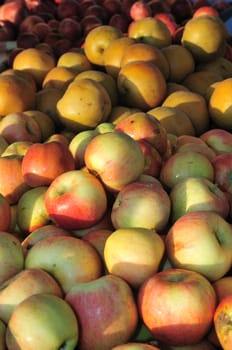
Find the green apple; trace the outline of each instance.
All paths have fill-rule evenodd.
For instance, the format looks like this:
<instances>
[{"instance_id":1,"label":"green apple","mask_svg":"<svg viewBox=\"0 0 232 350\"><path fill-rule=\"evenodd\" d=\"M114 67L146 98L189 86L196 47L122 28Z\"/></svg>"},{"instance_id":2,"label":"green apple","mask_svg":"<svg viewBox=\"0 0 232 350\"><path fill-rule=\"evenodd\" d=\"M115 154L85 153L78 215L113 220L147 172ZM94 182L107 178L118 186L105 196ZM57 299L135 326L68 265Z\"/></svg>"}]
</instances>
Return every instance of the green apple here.
<instances>
[{"instance_id":1,"label":"green apple","mask_svg":"<svg viewBox=\"0 0 232 350\"><path fill-rule=\"evenodd\" d=\"M65 300L55 295L40 293L29 297L16 306L9 321L6 332L6 342L8 350L17 350L21 349L26 350L36 349L51 350L74 350L78 342L79 332L77 319L72 309Z\"/></svg>"}]
</instances>

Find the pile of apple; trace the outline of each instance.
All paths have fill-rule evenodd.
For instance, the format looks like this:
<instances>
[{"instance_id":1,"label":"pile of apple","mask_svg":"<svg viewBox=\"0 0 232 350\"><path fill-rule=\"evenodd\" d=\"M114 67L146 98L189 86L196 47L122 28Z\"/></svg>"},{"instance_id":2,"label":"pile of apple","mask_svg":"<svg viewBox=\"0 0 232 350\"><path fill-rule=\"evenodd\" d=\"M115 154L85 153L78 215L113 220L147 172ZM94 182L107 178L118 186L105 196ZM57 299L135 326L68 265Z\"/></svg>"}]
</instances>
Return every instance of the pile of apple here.
<instances>
[{"instance_id":1,"label":"pile of apple","mask_svg":"<svg viewBox=\"0 0 232 350\"><path fill-rule=\"evenodd\" d=\"M52 43L41 39L28 47L18 47L9 54L9 64L0 77L0 350L232 350L232 284L232 65L227 49L230 45L230 40L217 11L227 6L222 2L214 7L208 6L193 16L176 10L175 23L181 30L176 42L169 26L146 10L155 2L173 11L171 18L179 1L167 1L133 2L130 7L130 20L126 32L100 19L103 4L108 5L108 20L117 0L109 0L90 6L90 0L79 2L69 0L71 4L81 6L86 2L86 13L93 6L101 6L98 25L86 31L84 38L75 34L76 44L58 55ZM22 28L27 20L43 18L31 26L45 32L49 22L61 26L65 10L75 12L69 7L61 7L67 0L55 3L51 2L17 1L17 6L24 11L18 22ZM206 41L200 38L208 31L215 34ZM16 6L16 2L8 1L6 6Z\"/></svg>"},{"instance_id":2,"label":"pile of apple","mask_svg":"<svg viewBox=\"0 0 232 350\"><path fill-rule=\"evenodd\" d=\"M168 0L164 1L158 0L42 0L6 0L1 2L0 9L0 41L16 41L17 47L24 48L33 47L42 43L46 43L50 45L57 56L74 47L78 47L83 44L86 36L89 31L97 26L108 24L118 28L126 34L132 21L148 16L160 18L167 25L173 36L173 41L178 41L185 22L193 16L195 12L201 13L206 12L213 14L221 14L231 5L226 1L219 0L212 3L206 0L199 0L195 1L187 0Z\"/></svg>"}]
</instances>

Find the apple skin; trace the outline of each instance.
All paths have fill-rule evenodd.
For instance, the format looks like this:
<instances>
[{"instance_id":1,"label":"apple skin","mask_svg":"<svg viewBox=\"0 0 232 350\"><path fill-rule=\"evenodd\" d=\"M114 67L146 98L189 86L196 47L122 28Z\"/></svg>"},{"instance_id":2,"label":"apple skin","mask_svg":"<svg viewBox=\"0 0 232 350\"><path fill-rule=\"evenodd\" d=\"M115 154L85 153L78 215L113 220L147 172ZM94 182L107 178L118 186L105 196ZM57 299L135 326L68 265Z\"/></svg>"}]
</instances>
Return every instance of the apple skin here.
<instances>
[{"instance_id":1,"label":"apple skin","mask_svg":"<svg viewBox=\"0 0 232 350\"><path fill-rule=\"evenodd\" d=\"M158 151L152 145L145 141L141 140L139 141L137 141L144 155L145 164L143 173L149 175L153 176L158 178L159 176L162 164L162 158Z\"/></svg>"},{"instance_id":2,"label":"apple skin","mask_svg":"<svg viewBox=\"0 0 232 350\"><path fill-rule=\"evenodd\" d=\"M79 332L77 319L72 309L64 299L55 295L43 293L31 295L20 303L14 310L9 321L6 332L6 340L7 348L10 350L22 349L27 350L34 348L47 350L63 348L65 350L74 350L78 342ZM27 327L29 323L31 327Z\"/></svg>"},{"instance_id":3,"label":"apple skin","mask_svg":"<svg viewBox=\"0 0 232 350\"><path fill-rule=\"evenodd\" d=\"M82 350L98 350L96 349L106 350L110 349L114 346L121 344L129 340L136 328L138 320L138 314L136 302L131 289L125 281L119 277L112 275L105 275L88 283L78 283L66 294L65 299L73 309L77 317L80 326L79 345ZM84 326L88 324L87 328Z\"/></svg>"},{"instance_id":4,"label":"apple skin","mask_svg":"<svg viewBox=\"0 0 232 350\"><path fill-rule=\"evenodd\" d=\"M3 151L1 155L2 157L15 156L23 157L28 149L33 143L29 141L16 141L14 142L9 144L5 150Z\"/></svg>"},{"instance_id":5,"label":"apple skin","mask_svg":"<svg viewBox=\"0 0 232 350\"><path fill-rule=\"evenodd\" d=\"M10 204L14 204L17 203L22 194L26 192L30 188L28 184L26 184L22 175L22 157L16 156L8 156L6 157L0 157L0 193L7 199ZM12 173L14 175L12 178Z\"/></svg>"},{"instance_id":6,"label":"apple skin","mask_svg":"<svg viewBox=\"0 0 232 350\"><path fill-rule=\"evenodd\" d=\"M58 236L48 237L39 241L30 249L25 258L25 268L42 268L53 276L58 282L65 294L77 283L91 281L101 276L102 272L102 261L96 250L89 243L78 238L65 235Z\"/></svg>"},{"instance_id":7,"label":"apple skin","mask_svg":"<svg viewBox=\"0 0 232 350\"><path fill-rule=\"evenodd\" d=\"M168 225L171 209L171 202L168 194L162 186L154 182L144 182L136 181L124 186L118 193L113 204L111 214L111 220L115 229L122 228L129 228L138 227L155 230L158 232L162 232Z\"/></svg>"},{"instance_id":8,"label":"apple skin","mask_svg":"<svg viewBox=\"0 0 232 350\"><path fill-rule=\"evenodd\" d=\"M165 251L165 247L164 242L160 235L154 230L147 229L137 226L138 227L125 228L121 228L114 231L107 239L105 243L104 254L104 260L106 268L109 273L120 277L128 283L136 291L146 279L155 274L158 270Z\"/></svg>"},{"instance_id":9,"label":"apple skin","mask_svg":"<svg viewBox=\"0 0 232 350\"><path fill-rule=\"evenodd\" d=\"M45 206L45 196L48 186L38 186L30 189L23 194L19 199L17 203L16 214L16 222L19 228L22 233L27 234L49 223L50 222L50 218Z\"/></svg>"},{"instance_id":10,"label":"apple skin","mask_svg":"<svg viewBox=\"0 0 232 350\"><path fill-rule=\"evenodd\" d=\"M24 257L22 248L19 239L14 236L13 234L3 231L1 231L0 238L0 246L1 250L0 259L0 264L5 268L0 270L0 284L2 283L13 276L24 268Z\"/></svg>"},{"instance_id":11,"label":"apple skin","mask_svg":"<svg viewBox=\"0 0 232 350\"><path fill-rule=\"evenodd\" d=\"M167 256L173 266L177 268L186 268L200 273L206 277L211 281L214 281L224 276L231 269L232 253L232 227L222 216L212 211L196 211L194 212L190 212L182 216L170 227L165 240Z\"/></svg>"},{"instance_id":12,"label":"apple skin","mask_svg":"<svg viewBox=\"0 0 232 350\"><path fill-rule=\"evenodd\" d=\"M13 113L9 113L0 120L0 132L2 136L6 139L8 143L12 143L16 141L20 141L39 142L41 141L41 130L37 121L30 116L27 115L22 112L17 112Z\"/></svg>"},{"instance_id":13,"label":"apple skin","mask_svg":"<svg viewBox=\"0 0 232 350\"><path fill-rule=\"evenodd\" d=\"M46 186L50 185L53 180L58 176L66 171L70 171L75 169L75 162L73 157L71 153L67 147L59 142L46 142L44 143L35 143L30 146L23 158L22 165L22 173L26 183L32 187L42 186Z\"/></svg>"},{"instance_id":14,"label":"apple skin","mask_svg":"<svg viewBox=\"0 0 232 350\"><path fill-rule=\"evenodd\" d=\"M0 193L0 231L8 231L10 227L11 221L11 209L10 204L6 198L5 196Z\"/></svg>"},{"instance_id":15,"label":"apple skin","mask_svg":"<svg viewBox=\"0 0 232 350\"><path fill-rule=\"evenodd\" d=\"M196 272L185 269L177 269L173 268L156 273L145 281L139 289L137 302L139 311L144 323L153 335L155 339L168 345L173 345L177 346L194 344L202 340L209 330L212 324L216 303L216 297L215 292L210 282L203 276Z\"/></svg>"},{"instance_id":16,"label":"apple skin","mask_svg":"<svg viewBox=\"0 0 232 350\"><path fill-rule=\"evenodd\" d=\"M227 153L232 153L232 136L231 132L228 131L223 129L214 128L209 130L208 130L204 133L200 135L200 139L201 139L210 147L214 150L216 154Z\"/></svg>"},{"instance_id":17,"label":"apple skin","mask_svg":"<svg viewBox=\"0 0 232 350\"><path fill-rule=\"evenodd\" d=\"M44 225L34 230L30 233L22 240L21 244L23 248L24 254L25 257L29 251L36 243L45 238L50 237L62 235L72 236L72 233L57 226L49 223L50 224Z\"/></svg>"},{"instance_id":18,"label":"apple skin","mask_svg":"<svg viewBox=\"0 0 232 350\"><path fill-rule=\"evenodd\" d=\"M167 134L166 130L156 118L148 113L142 112L137 112L126 117L118 121L114 130L123 132L127 134L137 141L145 141L152 145L156 149L161 156L166 152L167 148Z\"/></svg>"},{"instance_id":19,"label":"apple skin","mask_svg":"<svg viewBox=\"0 0 232 350\"><path fill-rule=\"evenodd\" d=\"M192 17L196 17L199 16L204 15L219 16L219 12L212 6L208 5L209 6L202 6L197 9L193 12Z\"/></svg>"},{"instance_id":20,"label":"apple skin","mask_svg":"<svg viewBox=\"0 0 232 350\"><path fill-rule=\"evenodd\" d=\"M144 169L144 156L140 147L136 141L131 137L123 132L119 131L110 132L101 134L94 137L87 145L84 158L87 169L94 174L98 175L103 183L110 192L118 192L122 187L138 178L142 173Z\"/></svg>"},{"instance_id":21,"label":"apple skin","mask_svg":"<svg viewBox=\"0 0 232 350\"><path fill-rule=\"evenodd\" d=\"M194 151L186 150L188 151L174 153L164 162L161 168L160 175L160 180L162 184L166 187L170 189L177 183L184 178L189 177L201 177L206 178L211 181L214 181L214 169L211 161L204 155Z\"/></svg>"},{"instance_id":22,"label":"apple skin","mask_svg":"<svg viewBox=\"0 0 232 350\"><path fill-rule=\"evenodd\" d=\"M96 229L91 231L90 231L85 234L82 239L90 243L97 251L101 257L103 262L104 262L104 251L105 243L108 237L112 234L113 230L107 229Z\"/></svg>"},{"instance_id":23,"label":"apple skin","mask_svg":"<svg viewBox=\"0 0 232 350\"><path fill-rule=\"evenodd\" d=\"M222 190L232 194L232 182L231 178L232 170L232 154L230 153L226 153L224 154L220 154L216 156L212 162L214 170L215 177L215 181Z\"/></svg>"},{"instance_id":24,"label":"apple skin","mask_svg":"<svg viewBox=\"0 0 232 350\"><path fill-rule=\"evenodd\" d=\"M11 278L7 280L0 285L0 318L7 324L14 310L17 305L28 297L34 294L43 293L47 293L56 295L62 298L63 296L63 292L57 281L49 274L45 271L41 269L24 269L16 274ZM17 290L17 293L14 292Z\"/></svg>"},{"instance_id":25,"label":"apple skin","mask_svg":"<svg viewBox=\"0 0 232 350\"><path fill-rule=\"evenodd\" d=\"M225 193L219 188L217 184L205 178L187 177L187 178L180 180L172 189L169 195L170 195L172 211L171 218L171 222L174 222L183 215L189 212L201 210L206 211L212 211L216 212L220 215L225 219L227 219L229 214L230 207L229 202Z\"/></svg>"},{"instance_id":26,"label":"apple skin","mask_svg":"<svg viewBox=\"0 0 232 350\"><path fill-rule=\"evenodd\" d=\"M232 299L232 295L230 294L229 294L220 301L217 306L214 316L214 325L217 337L219 341L221 347L225 350L230 350L232 345L231 319Z\"/></svg>"},{"instance_id":27,"label":"apple skin","mask_svg":"<svg viewBox=\"0 0 232 350\"><path fill-rule=\"evenodd\" d=\"M73 230L90 227L98 222L102 218L106 211L107 207L107 199L106 192L101 182L93 175L88 172L81 170L75 170L71 171L68 171L56 177L49 186L45 196L45 205L51 220L64 229Z\"/></svg>"}]
</instances>

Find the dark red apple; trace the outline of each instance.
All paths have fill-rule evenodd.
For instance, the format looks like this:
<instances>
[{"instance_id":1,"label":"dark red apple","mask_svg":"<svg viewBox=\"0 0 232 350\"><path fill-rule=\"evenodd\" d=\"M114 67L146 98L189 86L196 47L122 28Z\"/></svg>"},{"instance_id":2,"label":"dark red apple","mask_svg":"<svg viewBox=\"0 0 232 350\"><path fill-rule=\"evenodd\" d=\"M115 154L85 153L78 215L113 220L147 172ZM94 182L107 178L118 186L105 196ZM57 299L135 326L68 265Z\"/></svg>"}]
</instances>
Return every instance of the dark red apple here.
<instances>
[{"instance_id":1,"label":"dark red apple","mask_svg":"<svg viewBox=\"0 0 232 350\"><path fill-rule=\"evenodd\" d=\"M96 4L87 8L84 13L84 16L93 15L94 15L100 19L103 23L106 23L108 21L109 17L109 15L105 8L103 6Z\"/></svg>"},{"instance_id":2,"label":"dark red apple","mask_svg":"<svg viewBox=\"0 0 232 350\"><path fill-rule=\"evenodd\" d=\"M41 42L37 34L33 33L26 32L24 33L20 33L17 38L16 42L18 47L23 48L25 49L34 47Z\"/></svg>"},{"instance_id":3,"label":"dark red apple","mask_svg":"<svg viewBox=\"0 0 232 350\"><path fill-rule=\"evenodd\" d=\"M67 17L72 17L70 16L76 15L79 17L83 16L82 11L79 2L76 0L63 0L62 2L57 5L57 17L60 19Z\"/></svg>"},{"instance_id":4,"label":"dark red apple","mask_svg":"<svg viewBox=\"0 0 232 350\"><path fill-rule=\"evenodd\" d=\"M191 0L175 0L172 5L171 4L170 10L173 15L175 19L178 24L182 23L188 19L189 19L192 17L193 11L193 6Z\"/></svg>"},{"instance_id":5,"label":"dark red apple","mask_svg":"<svg viewBox=\"0 0 232 350\"><path fill-rule=\"evenodd\" d=\"M47 23L43 22L39 22L38 24L37 22L33 28L32 32L38 36L41 42L42 41L43 41L46 36L51 32L51 28L50 27Z\"/></svg>"},{"instance_id":6,"label":"dark red apple","mask_svg":"<svg viewBox=\"0 0 232 350\"><path fill-rule=\"evenodd\" d=\"M122 33L127 33L128 31L128 27L130 22L127 16L124 15L126 14L121 13L117 13L113 15L112 15L108 23L110 25L121 30Z\"/></svg>"},{"instance_id":7,"label":"dark red apple","mask_svg":"<svg viewBox=\"0 0 232 350\"><path fill-rule=\"evenodd\" d=\"M36 23L44 22L44 21L41 16L35 15L29 15L21 22L18 28L19 28L19 32L32 32L33 28L34 27Z\"/></svg>"},{"instance_id":8,"label":"dark red apple","mask_svg":"<svg viewBox=\"0 0 232 350\"><path fill-rule=\"evenodd\" d=\"M120 0L103 0L102 5L106 10L109 14L113 15L117 13L120 13L121 11L121 4Z\"/></svg>"},{"instance_id":9,"label":"dark red apple","mask_svg":"<svg viewBox=\"0 0 232 350\"><path fill-rule=\"evenodd\" d=\"M72 18L65 18L61 20L59 24L58 31L62 38L64 38L73 41L81 36L82 30L82 28L80 22L77 21Z\"/></svg>"}]
</instances>

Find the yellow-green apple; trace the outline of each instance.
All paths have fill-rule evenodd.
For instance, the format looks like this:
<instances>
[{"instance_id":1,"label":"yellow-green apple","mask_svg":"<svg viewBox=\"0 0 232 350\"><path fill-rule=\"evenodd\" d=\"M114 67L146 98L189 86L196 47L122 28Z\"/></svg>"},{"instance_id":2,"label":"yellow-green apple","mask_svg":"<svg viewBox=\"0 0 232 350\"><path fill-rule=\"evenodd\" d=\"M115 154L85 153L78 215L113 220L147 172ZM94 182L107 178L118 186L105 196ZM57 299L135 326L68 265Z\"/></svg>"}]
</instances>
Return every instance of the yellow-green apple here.
<instances>
[{"instance_id":1,"label":"yellow-green apple","mask_svg":"<svg viewBox=\"0 0 232 350\"><path fill-rule=\"evenodd\" d=\"M159 350L159 348L155 346L146 343L138 342L134 342L133 341L123 344L117 346L112 348L111 350Z\"/></svg>"},{"instance_id":2,"label":"yellow-green apple","mask_svg":"<svg viewBox=\"0 0 232 350\"><path fill-rule=\"evenodd\" d=\"M158 18L151 17L147 17L142 19L131 22L128 28L128 37L135 39L139 42L144 42L155 46L156 47L161 48L170 45L172 42L172 37L170 32L166 25Z\"/></svg>"},{"instance_id":3,"label":"yellow-green apple","mask_svg":"<svg viewBox=\"0 0 232 350\"><path fill-rule=\"evenodd\" d=\"M145 324L153 335L155 339L165 344L178 346L185 345L190 345L201 341L207 334L212 324L217 301L215 292L210 282L202 274L186 269L180 269L173 268L158 272L146 280L139 289L137 301L139 312Z\"/></svg>"},{"instance_id":4,"label":"yellow-green apple","mask_svg":"<svg viewBox=\"0 0 232 350\"><path fill-rule=\"evenodd\" d=\"M136 328L138 320L138 314L136 302L132 290L124 280L117 276L108 274L89 282L77 283L66 294L65 299L73 309L78 320L80 328L79 341L79 345L82 350L106 350L110 349L114 346L121 344L129 340L133 334Z\"/></svg>"},{"instance_id":5,"label":"yellow-green apple","mask_svg":"<svg viewBox=\"0 0 232 350\"><path fill-rule=\"evenodd\" d=\"M63 228L72 230L90 227L98 222L102 218L106 211L107 207L107 196L103 185L97 177L87 171L81 170L74 170L72 171L68 171L56 177L49 186L45 195L45 205L51 220L55 222L59 226Z\"/></svg>"},{"instance_id":6,"label":"yellow-green apple","mask_svg":"<svg viewBox=\"0 0 232 350\"><path fill-rule=\"evenodd\" d=\"M98 133L100 133L111 132L115 130L115 125L111 122L107 121L102 123L101 123L96 126L96 128L95 128Z\"/></svg>"},{"instance_id":7,"label":"yellow-green apple","mask_svg":"<svg viewBox=\"0 0 232 350\"><path fill-rule=\"evenodd\" d=\"M127 184L134 181L143 173L144 167L144 156L140 147L134 139L125 133L120 131L111 132L100 134L94 137L87 145L84 158L87 169L92 173L99 177L108 190L114 192L118 191Z\"/></svg>"},{"instance_id":8,"label":"yellow-green apple","mask_svg":"<svg viewBox=\"0 0 232 350\"><path fill-rule=\"evenodd\" d=\"M50 221L50 217L45 206L45 195L47 191L48 187L46 186L39 186L34 188L31 188L23 194L19 199L17 203L16 214L16 221L19 228L22 233L27 234L43 226L48 224Z\"/></svg>"},{"instance_id":9,"label":"yellow-green apple","mask_svg":"<svg viewBox=\"0 0 232 350\"><path fill-rule=\"evenodd\" d=\"M227 274L231 267L232 257L232 227L222 216L215 212L211 211L196 211L194 212L190 212L182 216L170 227L165 240L167 256L173 266L177 268L186 268L200 273L206 277L211 281L214 281L222 277Z\"/></svg>"},{"instance_id":10,"label":"yellow-green apple","mask_svg":"<svg viewBox=\"0 0 232 350\"><path fill-rule=\"evenodd\" d=\"M34 142L28 141L16 141L14 142L9 144L4 151L3 151L1 155L2 157L9 156L16 156L23 157L28 149L33 143Z\"/></svg>"},{"instance_id":11,"label":"yellow-green apple","mask_svg":"<svg viewBox=\"0 0 232 350\"><path fill-rule=\"evenodd\" d=\"M85 166L84 157L85 150L87 145L93 137L94 137L99 133L96 128L94 129L88 130L84 130L79 132L74 135L69 144L69 149L75 161L75 169L79 169Z\"/></svg>"},{"instance_id":12,"label":"yellow-green apple","mask_svg":"<svg viewBox=\"0 0 232 350\"><path fill-rule=\"evenodd\" d=\"M20 242L19 239L9 232L1 231L0 234L0 265L5 267L1 269L0 274L0 283L2 283L13 276L17 273L24 269L24 256L22 247Z\"/></svg>"},{"instance_id":13,"label":"yellow-green apple","mask_svg":"<svg viewBox=\"0 0 232 350\"><path fill-rule=\"evenodd\" d=\"M104 260L107 270L109 273L120 277L126 281L134 289L138 289L145 280L157 272L164 254L165 248L164 242L160 235L155 230L138 227L121 228L114 231L106 240L104 250Z\"/></svg>"},{"instance_id":14,"label":"yellow-green apple","mask_svg":"<svg viewBox=\"0 0 232 350\"><path fill-rule=\"evenodd\" d=\"M226 296L218 303L214 316L214 325L216 334L219 341L220 346L225 350L230 350L232 345L232 334L231 330L232 298L232 294L230 294Z\"/></svg>"},{"instance_id":15,"label":"yellow-green apple","mask_svg":"<svg viewBox=\"0 0 232 350\"><path fill-rule=\"evenodd\" d=\"M40 127L41 133L41 141L45 141L48 137L55 133L56 129L55 123L53 119L47 114L38 110L27 110L23 113L30 116L36 120Z\"/></svg>"},{"instance_id":16,"label":"yellow-green apple","mask_svg":"<svg viewBox=\"0 0 232 350\"><path fill-rule=\"evenodd\" d=\"M56 107L59 114L59 119L62 125L69 130L77 132L88 129L93 129L100 123L106 121L111 111L112 105L110 96L106 89L102 85L101 83L95 80L87 78L84 78L72 81L67 88L58 101Z\"/></svg>"},{"instance_id":17,"label":"yellow-green apple","mask_svg":"<svg viewBox=\"0 0 232 350\"><path fill-rule=\"evenodd\" d=\"M119 38L123 36L123 34L118 28L108 25L102 25L95 28L94 28L86 35L84 43L84 50L85 54L90 62L98 66L104 66L104 52L105 50L112 41Z\"/></svg>"},{"instance_id":18,"label":"yellow-green apple","mask_svg":"<svg viewBox=\"0 0 232 350\"><path fill-rule=\"evenodd\" d=\"M6 198L5 196L0 193L0 231L9 231L11 222L11 208L10 204Z\"/></svg>"},{"instance_id":19,"label":"yellow-green apple","mask_svg":"<svg viewBox=\"0 0 232 350\"><path fill-rule=\"evenodd\" d=\"M12 350L21 349L28 350L32 348L48 350L54 350L63 348L65 350L74 350L78 342L79 334L79 328L78 321L70 305L62 298L52 294L40 293L39 294L31 295L20 303L14 310L7 326L6 335L6 339L7 349Z\"/></svg>"},{"instance_id":20,"label":"yellow-green apple","mask_svg":"<svg viewBox=\"0 0 232 350\"><path fill-rule=\"evenodd\" d=\"M105 243L108 237L112 234L113 230L107 229L96 229L86 233L82 238L84 240L90 243L97 251L103 260L104 262L104 251Z\"/></svg>"},{"instance_id":21,"label":"yellow-green apple","mask_svg":"<svg viewBox=\"0 0 232 350\"><path fill-rule=\"evenodd\" d=\"M30 296L36 294L43 293L53 294L63 298L63 291L58 283L50 274L45 271L41 269L24 269L12 277L4 282L0 286L0 319L6 323L4 324L8 324L10 318L16 306L21 302Z\"/></svg>"},{"instance_id":22,"label":"yellow-green apple","mask_svg":"<svg viewBox=\"0 0 232 350\"><path fill-rule=\"evenodd\" d=\"M161 232L168 226L171 209L171 203L169 195L163 187L154 182L142 182L138 180L124 186L117 194L112 206L111 217L112 223L115 229L122 228L133 228L138 227L156 230L157 232Z\"/></svg>"},{"instance_id":23,"label":"yellow-green apple","mask_svg":"<svg viewBox=\"0 0 232 350\"><path fill-rule=\"evenodd\" d=\"M50 237L62 235L72 236L72 235L71 231L68 231L59 227L54 224L49 223L49 224L43 226L36 229L31 232L22 240L21 244L23 248L24 253L25 257L29 251L36 243L45 238Z\"/></svg>"},{"instance_id":24,"label":"yellow-green apple","mask_svg":"<svg viewBox=\"0 0 232 350\"><path fill-rule=\"evenodd\" d=\"M211 161L204 155L198 152L188 150L183 152L177 152L171 155L162 165L160 173L160 180L162 184L166 187L170 189L177 183L181 180L188 177L202 177L214 182L214 169Z\"/></svg>"},{"instance_id":25,"label":"yellow-green apple","mask_svg":"<svg viewBox=\"0 0 232 350\"><path fill-rule=\"evenodd\" d=\"M142 0L136 0L132 5L130 8L130 15L131 19L135 21L143 18L150 17L152 16L152 12L150 7L147 3Z\"/></svg>"},{"instance_id":26,"label":"yellow-green apple","mask_svg":"<svg viewBox=\"0 0 232 350\"><path fill-rule=\"evenodd\" d=\"M225 193L221 190L217 184L205 178L195 177L188 177L181 180L173 186L171 190L169 195L171 200L171 221L174 222L179 218L185 214L189 212L202 210L205 211L213 211L217 213L227 220L230 208L228 199Z\"/></svg>"},{"instance_id":27,"label":"yellow-green apple","mask_svg":"<svg viewBox=\"0 0 232 350\"><path fill-rule=\"evenodd\" d=\"M154 147L149 143L148 142L143 140L138 140L140 141L137 141L144 155L144 160L145 162L144 169L143 173L158 178L159 176L162 164L162 158L160 154L155 147Z\"/></svg>"},{"instance_id":28,"label":"yellow-green apple","mask_svg":"<svg viewBox=\"0 0 232 350\"><path fill-rule=\"evenodd\" d=\"M148 61L138 60L140 61L133 61L123 65L119 71L117 78L117 85L119 93L119 101L124 105L130 107L137 108L145 112L160 105L165 99L167 91L167 83L165 78L163 74L156 64Z\"/></svg>"},{"instance_id":29,"label":"yellow-green apple","mask_svg":"<svg viewBox=\"0 0 232 350\"><path fill-rule=\"evenodd\" d=\"M5 138L8 143L12 143L16 141L21 141L40 142L42 136L40 127L37 121L30 116L27 115L22 112L16 112L14 113L10 113L3 117L0 121L0 134Z\"/></svg>"},{"instance_id":30,"label":"yellow-green apple","mask_svg":"<svg viewBox=\"0 0 232 350\"><path fill-rule=\"evenodd\" d=\"M32 187L45 186L49 186L54 179L61 174L65 172L70 171L75 169L75 162L73 157L69 149L63 144L59 142L44 142L42 143L33 143L26 152L23 158L22 163L22 173L25 181L28 185Z\"/></svg>"},{"instance_id":31,"label":"yellow-green apple","mask_svg":"<svg viewBox=\"0 0 232 350\"><path fill-rule=\"evenodd\" d=\"M200 138L210 147L217 153L215 154L226 153L232 153L232 134L230 131L222 129L214 128L209 130L208 130L204 133L200 135Z\"/></svg>"},{"instance_id":32,"label":"yellow-green apple","mask_svg":"<svg viewBox=\"0 0 232 350\"><path fill-rule=\"evenodd\" d=\"M137 141L145 141L152 145L158 151L161 156L166 152L167 146L167 134L166 130L158 120L153 116L148 113L142 112L138 112L126 117L121 120L116 124L115 129L117 131L121 131L127 134Z\"/></svg>"},{"instance_id":33,"label":"yellow-green apple","mask_svg":"<svg viewBox=\"0 0 232 350\"><path fill-rule=\"evenodd\" d=\"M114 78L109 74L103 71L101 71L96 69L92 69L90 70L86 70L77 74L74 80L76 81L84 78L91 79L100 83L107 91L110 97L112 106L116 106L118 103L118 93L117 84Z\"/></svg>"},{"instance_id":34,"label":"yellow-green apple","mask_svg":"<svg viewBox=\"0 0 232 350\"><path fill-rule=\"evenodd\" d=\"M78 238L65 235L61 235L59 236L47 237L36 243L28 252L25 258L25 268L39 268L43 269L52 275L58 282L65 293L75 284L81 282L85 282L93 280L101 276L102 272L102 261L95 248L90 243Z\"/></svg>"},{"instance_id":35,"label":"yellow-green apple","mask_svg":"<svg viewBox=\"0 0 232 350\"><path fill-rule=\"evenodd\" d=\"M7 199L10 204L16 204L19 199L23 193L27 191L30 187L25 181L22 174L22 157L16 155L14 156L0 157L0 193Z\"/></svg>"},{"instance_id":36,"label":"yellow-green apple","mask_svg":"<svg viewBox=\"0 0 232 350\"><path fill-rule=\"evenodd\" d=\"M222 190L232 194L232 153L223 153L225 154L220 154L215 157L212 162L212 163L214 170L215 177L215 181Z\"/></svg>"}]
</instances>

